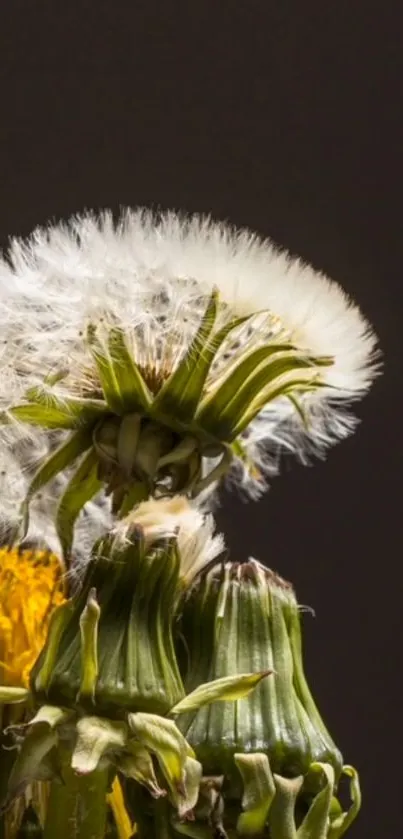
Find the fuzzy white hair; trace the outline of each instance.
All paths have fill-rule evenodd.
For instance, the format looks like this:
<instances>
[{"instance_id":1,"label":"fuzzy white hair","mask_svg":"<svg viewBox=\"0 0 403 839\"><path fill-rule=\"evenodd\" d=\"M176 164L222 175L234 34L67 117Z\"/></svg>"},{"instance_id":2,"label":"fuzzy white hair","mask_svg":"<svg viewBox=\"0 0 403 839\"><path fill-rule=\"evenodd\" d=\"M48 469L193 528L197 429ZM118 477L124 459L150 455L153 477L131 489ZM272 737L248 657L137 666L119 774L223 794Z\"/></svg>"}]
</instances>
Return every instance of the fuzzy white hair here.
<instances>
[{"instance_id":1,"label":"fuzzy white hair","mask_svg":"<svg viewBox=\"0 0 403 839\"><path fill-rule=\"evenodd\" d=\"M146 545L151 545L160 539L176 537L180 559L181 577L188 587L197 574L224 551L224 539L222 535L214 533L214 521L212 515L202 513L195 504L190 503L183 496L175 496L169 499L150 499L141 503L123 520L117 524L114 531L116 536L125 542L128 530L136 525L142 528Z\"/></svg>"},{"instance_id":2,"label":"fuzzy white hair","mask_svg":"<svg viewBox=\"0 0 403 839\"><path fill-rule=\"evenodd\" d=\"M2 337L0 348L0 409L18 401L29 386L40 384L45 374L70 365L85 370L85 346L80 336L84 334L89 321L110 320L135 333L137 353L144 364L175 366L198 326L210 292L216 286L229 316L269 311L272 335L277 332L309 355L333 357L333 365L320 370L326 386L301 396L306 427L288 399L282 396L265 406L247 429L243 441L247 459L257 467L252 473L237 459L230 477L256 497L264 487L266 478L277 472L281 451L288 450L305 462L312 453L323 454L329 445L348 434L356 425L349 406L368 389L378 369L375 337L367 321L338 284L246 230L237 231L202 216L184 217L172 212L157 216L143 209L126 211L116 224L110 212L73 218L70 222L35 231L28 241L14 240L4 260L0 262L0 302ZM11 429L0 428L0 461L5 462L10 433L18 433L18 424ZM33 439L39 439L40 431L32 430Z\"/></svg>"}]
</instances>

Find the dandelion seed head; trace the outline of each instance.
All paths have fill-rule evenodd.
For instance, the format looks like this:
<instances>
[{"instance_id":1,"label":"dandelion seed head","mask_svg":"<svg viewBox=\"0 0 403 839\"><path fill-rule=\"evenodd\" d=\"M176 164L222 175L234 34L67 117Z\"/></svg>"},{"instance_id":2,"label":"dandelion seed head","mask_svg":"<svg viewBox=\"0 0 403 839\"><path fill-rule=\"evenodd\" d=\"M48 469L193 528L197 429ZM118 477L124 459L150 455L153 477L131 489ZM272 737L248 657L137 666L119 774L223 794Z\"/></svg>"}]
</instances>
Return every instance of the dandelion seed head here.
<instances>
[{"instance_id":1,"label":"dandelion seed head","mask_svg":"<svg viewBox=\"0 0 403 839\"><path fill-rule=\"evenodd\" d=\"M123 328L132 353L152 394L157 393L188 350L202 319L211 290L219 291L217 330L235 317L254 314L253 319L235 329L220 347L206 383L207 395L245 352L271 341L289 341L309 355L332 357L333 363L320 371L323 386L301 395L300 400L307 422L303 423L290 400L282 395L262 408L241 437L247 459L235 458L228 480L256 498L265 489L267 480L278 471L282 452L292 452L303 462L308 462L313 454L322 456L330 445L350 434L356 424L350 405L366 392L378 370L376 339L365 317L338 284L247 230L238 231L200 216L187 217L171 212L158 216L143 209L125 212L117 222L109 212L74 217L70 222L36 230L28 241L14 240L4 260L0 262L0 299L3 339L0 349L0 410L22 399L27 387L39 387L45 376L66 369L56 388L59 397L66 393L99 398L100 384L89 360L85 338L89 323L106 332L115 324ZM17 426L0 431L2 452ZM36 440L41 432L31 428L31 438Z\"/></svg>"}]
</instances>

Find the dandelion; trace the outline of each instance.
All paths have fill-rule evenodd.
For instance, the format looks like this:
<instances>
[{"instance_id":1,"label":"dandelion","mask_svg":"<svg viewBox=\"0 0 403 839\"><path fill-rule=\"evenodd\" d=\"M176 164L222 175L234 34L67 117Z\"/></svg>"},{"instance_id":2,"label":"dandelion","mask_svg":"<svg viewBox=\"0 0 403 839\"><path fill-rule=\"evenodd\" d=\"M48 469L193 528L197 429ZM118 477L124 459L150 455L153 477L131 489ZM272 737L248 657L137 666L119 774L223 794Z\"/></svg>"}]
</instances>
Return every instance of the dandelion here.
<instances>
[{"instance_id":1,"label":"dandelion","mask_svg":"<svg viewBox=\"0 0 403 839\"><path fill-rule=\"evenodd\" d=\"M148 495L201 494L226 475L255 497L278 468L281 451L293 451L304 461L313 452L320 453L355 427L349 406L368 389L376 372L376 340L365 318L338 285L246 231L238 232L200 217L186 218L170 213L158 217L141 210L127 212L116 225L109 213L85 216L46 230L37 230L28 242L13 242L7 260L0 268L3 343L0 350L1 452L28 433L37 446L42 436L59 429L64 441L35 475L27 491L21 533L27 533L29 501L57 474L75 468L58 506L56 529L66 559L71 553L74 524L83 507L104 488L112 500L112 511L122 517Z\"/></svg>"},{"instance_id":2,"label":"dandelion","mask_svg":"<svg viewBox=\"0 0 403 839\"><path fill-rule=\"evenodd\" d=\"M50 836L60 825L60 815L72 795L81 799L85 829L97 839L104 836L108 785L119 773L143 786L149 794L146 810L160 798L168 819L175 812L179 819L191 818L198 797L202 767L175 721L185 711L218 702L230 702L249 694L269 671L233 673L228 677L199 685L186 696L177 657L175 638L180 607L185 591L198 574L222 553L223 540L213 532L212 519L181 498L145 501L95 545L79 590L53 612L45 645L30 673L30 695L39 711L20 732L22 747L8 782L8 803L44 774L53 780L58 766L66 787L52 784L45 828ZM142 811L135 813L140 836L158 836L154 826L147 832L141 827ZM117 798L113 809L121 818L122 810Z\"/></svg>"}]
</instances>

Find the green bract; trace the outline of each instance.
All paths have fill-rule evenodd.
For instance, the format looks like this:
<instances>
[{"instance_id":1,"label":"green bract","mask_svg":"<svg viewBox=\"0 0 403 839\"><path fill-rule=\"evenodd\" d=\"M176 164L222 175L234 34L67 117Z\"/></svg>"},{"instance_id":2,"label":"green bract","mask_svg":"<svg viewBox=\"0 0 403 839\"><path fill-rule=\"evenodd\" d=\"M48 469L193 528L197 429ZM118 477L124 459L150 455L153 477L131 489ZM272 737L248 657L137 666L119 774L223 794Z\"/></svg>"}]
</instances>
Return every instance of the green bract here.
<instances>
[{"instance_id":1,"label":"green bract","mask_svg":"<svg viewBox=\"0 0 403 839\"><path fill-rule=\"evenodd\" d=\"M330 357L311 357L288 342L278 342L254 336L254 321L258 314L229 319L224 304L219 304L217 291L212 293L197 332L181 359L173 359L172 368L161 375L137 363L133 349L135 334L127 335L117 325L90 324L86 337L89 360L89 370L74 374L70 371L48 376L42 387L30 388L23 404L12 406L2 414L2 422L18 421L45 428L71 431L70 436L41 467L32 480L23 507L20 537L27 534L29 504L36 492L58 474L79 462L60 501L56 525L66 561L70 556L75 521L82 507L103 488L112 496L113 511L122 517L140 501L150 495L185 493L196 495L227 472L234 457L244 457L240 437L257 414L270 402L280 397L287 397L304 417L298 401L299 394L321 387L320 368L333 364Z\"/></svg>"}]
</instances>

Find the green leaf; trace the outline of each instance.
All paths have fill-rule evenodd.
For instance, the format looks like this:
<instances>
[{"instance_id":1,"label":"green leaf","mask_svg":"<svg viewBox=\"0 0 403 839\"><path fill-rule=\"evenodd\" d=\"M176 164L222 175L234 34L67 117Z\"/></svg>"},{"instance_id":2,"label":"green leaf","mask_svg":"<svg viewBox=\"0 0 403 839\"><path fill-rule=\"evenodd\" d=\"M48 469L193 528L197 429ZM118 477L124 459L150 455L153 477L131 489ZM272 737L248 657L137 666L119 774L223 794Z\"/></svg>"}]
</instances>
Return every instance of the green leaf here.
<instances>
[{"instance_id":1,"label":"green leaf","mask_svg":"<svg viewBox=\"0 0 403 839\"><path fill-rule=\"evenodd\" d=\"M275 794L275 786L267 755L260 753L253 754L234 754L234 761L242 777L244 791L242 801L243 812L240 816L237 823L237 832L241 835L261 835L264 830L269 810Z\"/></svg>"},{"instance_id":2,"label":"green leaf","mask_svg":"<svg viewBox=\"0 0 403 839\"><path fill-rule=\"evenodd\" d=\"M320 359L303 357L289 345L272 345L258 348L248 355L225 380L214 393L209 395L202 404L196 418L198 423L219 439L231 440L235 437L234 429L249 407L270 384L274 386L283 376L295 370L310 369L315 372L315 366L323 366L329 364L329 359Z\"/></svg>"},{"instance_id":3,"label":"green leaf","mask_svg":"<svg viewBox=\"0 0 403 839\"><path fill-rule=\"evenodd\" d=\"M187 422L193 418L202 395L203 388L215 357L220 347L230 332L250 318L251 316L240 317L232 320L213 335L212 334L217 315L218 297L218 292L214 289L198 330L180 363L158 393L153 404L153 412L156 417L159 411L168 415L172 414L177 419Z\"/></svg>"},{"instance_id":4,"label":"green leaf","mask_svg":"<svg viewBox=\"0 0 403 839\"><path fill-rule=\"evenodd\" d=\"M98 478L97 469L99 460L95 451L92 447L78 467L68 484L60 501L56 517L56 530L62 546L64 560L68 563L70 556L73 539L74 525L77 518L84 505L94 497L103 488L103 482Z\"/></svg>"},{"instance_id":5,"label":"green leaf","mask_svg":"<svg viewBox=\"0 0 403 839\"><path fill-rule=\"evenodd\" d=\"M258 684L262 679L269 675L272 671L267 670L256 673L238 675L225 677L200 685L172 708L169 710L169 716L174 716L191 711L196 710L205 705L210 704L216 701L235 701L247 696Z\"/></svg>"},{"instance_id":6,"label":"green leaf","mask_svg":"<svg viewBox=\"0 0 403 839\"><path fill-rule=\"evenodd\" d=\"M29 696L29 692L26 688L18 687L4 686L0 685L0 703L11 704L27 701L26 700Z\"/></svg>"},{"instance_id":7,"label":"green leaf","mask_svg":"<svg viewBox=\"0 0 403 839\"><path fill-rule=\"evenodd\" d=\"M91 431L87 429L79 429L48 458L35 474L30 484L25 498L20 510L21 522L19 537L21 539L25 538L29 527L29 506L32 499L37 492L56 476L68 467L82 454L91 446Z\"/></svg>"},{"instance_id":8,"label":"green leaf","mask_svg":"<svg viewBox=\"0 0 403 839\"><path fill-rule=\"evenodd\" d=\"M111 411L120 416L125 412L124 401L116 374L115 368L107 348L98 337L96 333L96 328L94 324L89 324L87 331L87 340L93 359L95 363L103 392L107 403Z\"/></svg>"},{"instance_id":9,"label":"green leaf","mask_svg":"<svg viewBox=\"0 0 403 839\"><path fill-rule=\"evenodd\" d=\"M123 330L115 327L110 330L108 344L110 357L114 375L125 412L143 411L147 412L150 407L152 399L150 392L143 378L139 369L128 348Z\"/></svg>"}]
</instances>

